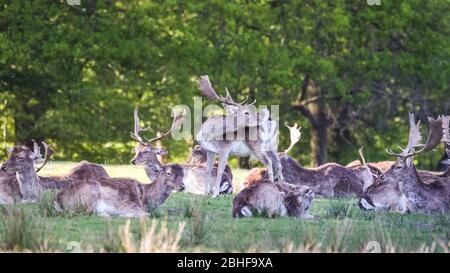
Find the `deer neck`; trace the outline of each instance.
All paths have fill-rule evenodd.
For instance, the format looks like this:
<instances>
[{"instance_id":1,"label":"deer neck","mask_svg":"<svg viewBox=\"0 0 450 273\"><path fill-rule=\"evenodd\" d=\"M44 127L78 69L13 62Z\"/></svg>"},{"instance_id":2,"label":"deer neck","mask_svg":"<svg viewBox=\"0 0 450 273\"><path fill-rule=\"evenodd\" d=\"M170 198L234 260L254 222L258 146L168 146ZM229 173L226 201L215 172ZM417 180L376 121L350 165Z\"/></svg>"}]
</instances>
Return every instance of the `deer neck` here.
<instances>
[{"instance_id":1,"label":"deer neck","mask_svg":"<svg viewBox=\"0 0 450 273\"><path fill-rule=\"evenodd\" d=\"M151 211L152 210L156 210L169 196L173 190L173 188L169 186L165 183L161 177L158 177L154 182L150 184L146 184L144 188L144 205L146 205L147 209Z\"/></svg>"},{"instance_id":2,"label":"deer neck","mask_svg":"<svg viewBox=\"0 0 450 273\"><path fill-rule=\"evenodd\" d=\"M144 169L146 173L148 178L149 178L150 182L156 181L155 180L154 176L153 178L151 174L152 173L151 168L151 167L155 167L151 165L146 165L145 164ZM162 166L161 163L157 163L157 165Z\"/></svg>"},{"instance_id":3,"label":"deer neck","mask_svg":"<svg viewBox=\"0 0 450 273\"><path fill-rule=\"evenodd\" d=\"M413 172L413 176L402 181L400 181L399 186L400 190L414 205L419 206L424 202L422 193L424 185L419 176L416 169L414 168Z\"/></svg>"},{"instance_id":4,"label":"deer neck","mask_svg":"<svg viewBox=\"0 0 450 273\"><path fill-rule=\"evenodd\" d=\"M41 192L41 188L39 182L39 178L37 175L35 169L34 171L34 166L30 166L25 169L19 172L16 172L16 176L19 183L20 190L22 194L23 198L22 199L23 202L28 202L37 201L39 197Z\"/></svg>"}]
</instances>

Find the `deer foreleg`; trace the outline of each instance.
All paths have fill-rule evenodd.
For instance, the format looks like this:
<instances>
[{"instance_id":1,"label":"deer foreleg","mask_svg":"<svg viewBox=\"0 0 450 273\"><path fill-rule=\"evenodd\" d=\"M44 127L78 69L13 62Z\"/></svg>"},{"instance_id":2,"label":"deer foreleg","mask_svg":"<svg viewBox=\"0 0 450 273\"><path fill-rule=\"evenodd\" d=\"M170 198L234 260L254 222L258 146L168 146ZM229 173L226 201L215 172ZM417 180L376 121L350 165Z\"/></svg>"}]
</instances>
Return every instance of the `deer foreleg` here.
<instances>
[{"instance_id":1,"label":"deer foreleg","mask_svg":"<svg viewBox=\"0 0 450 273\"><path fill-rule=\"evenodd\" d=\"M270 158L273 170L273 174L275 182L276 181L282 181L284 180L283 176L281 163L278 156L276 152L272 151L268 151L270 152L267 152L269 158Z\"/></svg>"},{"instance_id":2,"label":"deer foreleg","mask_svg":"<svg viewBox=\"0 0 450 273\"><path fill-rule=\"evenodd\" d=\"M220 191L220 186L223 174L228 161L228 158L229 152L225 152L227 153L220 154L219 159L215 184L212 190L212 197L216 197L219 195Z\"/></svg>"},{"instance_id":3,"label":"deer foreleg","mask_svg":"<svg viewBox=\"0 0 450 273\"><path fill-rule=\"evenodd\" d=\"M207 176L205 188L205 195L209 195L212 183L214 183L212 174L212 170L214 165L215 157L215 153L208 151L207 152Z\"/></svg>"}]
</instances>

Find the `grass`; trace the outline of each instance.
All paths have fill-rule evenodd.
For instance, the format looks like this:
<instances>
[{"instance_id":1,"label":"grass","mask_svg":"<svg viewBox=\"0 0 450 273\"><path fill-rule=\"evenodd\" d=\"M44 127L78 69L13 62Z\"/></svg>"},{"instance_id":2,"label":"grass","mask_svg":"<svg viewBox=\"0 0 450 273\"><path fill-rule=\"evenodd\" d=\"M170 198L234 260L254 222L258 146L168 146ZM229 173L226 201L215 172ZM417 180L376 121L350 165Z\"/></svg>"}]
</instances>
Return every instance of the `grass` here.
<instances>
[{"instance_id":1,"label":"grass","mask_svg":"<svg viewBox=\"0 0 450 273\"><path fill-rule=\"evenodd\" d=\"M231 205L233 196L220 197L216 199L184 193L173 193L165 203L150 217L144 220L115 218L109 219L88 215L75 215L59 214L52 211L51 202L52 192L38 204L18 204L13 208L6 206L0 214L0 250L5 251L33 251L140 252L338 252L448 252L450 245L450 215L427 215L415 214L403 215L385 212L369 213L359 209L355 199L316 199L313 204L312 214L319 217L317 221L302 221L291 218L279 218L271 219L260 217L237 219L231 218ZM105 167L111 176L120 176L133 177L141 181L148 181L142 169L130 166L109 165ZM68 171L75 164L62 162L52 162L41 175L56 175ZM240 185L246 174L247 170L234 170L235 180L235 189L240 189Z\"/></svg>"}]
</instances>

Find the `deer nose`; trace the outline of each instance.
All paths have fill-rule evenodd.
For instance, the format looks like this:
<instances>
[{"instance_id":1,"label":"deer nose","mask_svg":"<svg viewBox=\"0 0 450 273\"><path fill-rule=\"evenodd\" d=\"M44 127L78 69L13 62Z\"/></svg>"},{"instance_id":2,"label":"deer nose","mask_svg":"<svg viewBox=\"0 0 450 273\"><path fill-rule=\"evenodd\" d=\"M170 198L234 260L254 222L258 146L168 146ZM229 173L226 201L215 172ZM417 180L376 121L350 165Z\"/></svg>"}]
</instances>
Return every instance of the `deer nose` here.
<instances>
[{"instance_id":1,"label":"deer nose","mask_svg":"<svg viewBox=\"0 0 450 273\"><path fill-rule=\"evenodd\" d=\"M136 159L132 159L130 162L131 164L136 165Z\"/></svg>"},{"instance_id":2,"label":"deer nose","mask_svg":"<svg viewBox=\"0 0 450 273\"><path fill-rule=\"evenodd\" d=\"M380 174L379 176L379 180L380 178L383 182L385 180L385 176L382 174Z\"/></svg>"},{"instance_id":3,"label":"deer nose","mask_svg":"<svg viewBox=\"0 0 450 273\"><path fill-rule=\"evenodd\" d=\"M0 168L2 170L0 171L5 171L6 173L7 169L7 168L5 164L2 164Z\"/></svg>"}]
</instances>

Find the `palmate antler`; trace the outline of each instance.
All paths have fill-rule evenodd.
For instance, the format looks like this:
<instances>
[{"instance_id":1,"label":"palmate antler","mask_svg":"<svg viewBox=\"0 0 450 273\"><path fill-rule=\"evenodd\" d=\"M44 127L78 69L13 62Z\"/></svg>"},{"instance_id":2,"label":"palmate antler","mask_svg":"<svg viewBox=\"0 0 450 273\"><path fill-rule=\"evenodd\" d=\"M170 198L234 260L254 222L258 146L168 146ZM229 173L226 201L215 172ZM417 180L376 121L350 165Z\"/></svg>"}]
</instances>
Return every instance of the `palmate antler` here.
<instances>
[{"instance_id":1,"label":"palmate antler","mask_svg":"<svg viewBox=\"0 0 450 273\"><path fill-rule=\"evenodd\" d=\"M239 103L234 102L227 88L226 91L226 95L225 97L218 95L211 85L208 75L202 75L204 76L200 76L200 80L198 81L199 87L199 89L202 95L210 99L218 101L228 105L240 107L244 106L244 105L247 100L247 99ZM257 101L255 101L250 104L247 105L250 105L256 102Z\"/></svg>"},{"instance_id":2,"label":"palmate antler","mask_svg":"<svg viewBox=\"0 0 450 273\"><path fill-rule=\"evenodd\" d=\"M393 152L391 149L385 151L391 155L398 157L407 158L418 154L427 151L431 150L437 146L441 141L443 136L442 123L443 116L440 116L436 119L430 117L428 118L429 126L429 133L425 144L420 144L422 137L420 131L420 120L416 125L415 121L415 117L413 113L409 113L409 120L410 128L408 142L406 148L402 149L401 148L402 152L398 153ZM419 150L415 149L419 148Z\"/></svg>"},{"instance_id":3,"label":"palmate antler","mask_svg":"<svg viewBox=\"0 0 450 273\"><path fill-rule=\"evenodd\" d=\"M44 142L42 142L42 143L44 147L44 151L45 153L43 158L39 147L39 146L35 140L34 139L32 140L33 144L33 152L32 150L33 156L34 158L44 160L43 164L39 167L36 169L36 173L40 171L46 164L50 159L54 152L54 151L51 147L51 145L49 145Z\"/></svg>"},{"instance_id":4,"label":"palmate antler","mask_svg":"<svg viewBox=\"0 0 450 273\"><path fill-rule=\"evenodd\" d=\"M181 125L184 120L185 116L185 111L180 112L175 114L172 123L171 127L167 132L163 133L156 137L151 139L146 139L146 138L139 135L139 133L147 131L152 128L149 126L143 129L140 125L140 120L138 114L138 108L136 108L134 112L134 132L129 133L133 139L139 143L145 146L149 145L153 142L161 139L165 137L170 134L170 133Z\"/></svg>"},{"instance_id":5,"label":"palmate antler","mask_svg":"<svg viewBox=\"0 0 450 273\"><path fill-rule=\"evenodd\" d=\"M300 128L296 122L292 127L286 124L284 125L289 129L290 133L290 146L283 152L286 154L290 153L289 152L298 141L300 140L301 136L301 126Z\"/></svg>"}]
</instances>

